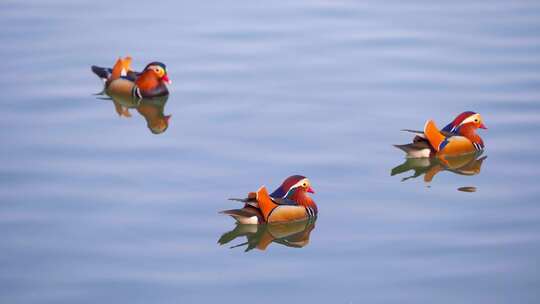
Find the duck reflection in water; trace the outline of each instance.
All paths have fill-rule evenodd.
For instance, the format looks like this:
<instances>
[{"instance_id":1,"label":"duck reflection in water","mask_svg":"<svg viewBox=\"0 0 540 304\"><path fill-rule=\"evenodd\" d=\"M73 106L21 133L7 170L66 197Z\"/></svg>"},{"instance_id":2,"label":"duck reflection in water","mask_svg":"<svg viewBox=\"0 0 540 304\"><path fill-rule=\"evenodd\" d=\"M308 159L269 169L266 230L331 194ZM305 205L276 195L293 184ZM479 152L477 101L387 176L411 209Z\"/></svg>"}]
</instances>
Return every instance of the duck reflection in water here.
<instances>
[{"instance_id":1,"label":"duck reflection in water","mask_svg":"<svg viewBox=\"0 0 540 304\"><path fill-rule=\"evenodd\" d=\"M249 251L255 248L262 251L266 250L271 243L277 243L288 247L299 248L306 247L309 243L310 234L315 227L315 223L316 219L308 219L308 220L278 223L261 224L257 225L247 224L241 224L237 223L234 229L223 234L218 241L221 246L229 243L237 238L245 237L246 241L229 248L245 247L245 252Z\"/></svg>"},{"instance_id":2,"label":"duck reflection in water","mask_svg":"<svg viewBox=\"0 0 540 304\"><path fill-rule=\"evenodd\" d=\"M169 96L163 96L159 97L138 99L136 98L121 96L116 96L112 94L110 95L103 95L109 97L101 97L99 99L112 101L116 112L120 117L131 118L132 116L129 109L135 109L146 121L148 129L154 134L160 134L166 131L169 125L169 121L172 115L164 115L164 109Z\"/></svg>"},{"instance_id":3,"label":"duck reflection in water","mask_svg":"<svg viewBox=\"0 0 540 304\"><path fill-rule=\"evenodd\" d=\"M448 171L457 174L470 176L480 174L482 163L488 156L482 156L481 158L482 151L477 151L479 152L466 154L454 157L442 157L420 158L407 158L405 162L391 170L391 176L404 173L413 169L414 174L410 176L402 178L402 181L419 177L423 175L424 182L431 182L437 173L444 171Z\"/></svg>"}]
</instances>

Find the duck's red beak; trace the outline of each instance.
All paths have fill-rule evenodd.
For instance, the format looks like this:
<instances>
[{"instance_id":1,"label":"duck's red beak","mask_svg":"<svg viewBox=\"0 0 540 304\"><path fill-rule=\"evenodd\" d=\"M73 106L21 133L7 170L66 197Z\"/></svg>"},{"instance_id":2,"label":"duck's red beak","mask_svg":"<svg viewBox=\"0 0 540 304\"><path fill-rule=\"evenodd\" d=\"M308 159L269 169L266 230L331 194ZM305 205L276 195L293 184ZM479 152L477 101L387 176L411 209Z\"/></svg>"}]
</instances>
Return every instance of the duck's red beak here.
<instances>
[{"instance_id":1,"label":"duck's red beak","mask_svg":"<svg viewBox=\"0 0 540 304\"><path fill-rule=\"evenodd\" d=\"M172 81L169 79L167 74L165 74L162 78L162 80L168 84L172 84Z\"/></svg>"},{"instance_id":2,"label":"duck's red beak","mask_svg":"<svg viewBox=\"0 0 540 304\"><path fill-rule=\"evenodd\" d=\"M487 128L482 122L479 127L479 128L483 129L487 129Z\"/></svg>"},{"instance_id":3,"label":"duck's red beak","mask_svg":"<svg viewBox=\"0 0 540 304\"><path fill-rule=\"evenodd\" d=\"M165 121L167 122L165 123L168 123L170 118L171 118L172 115L166 115L167 116L164 116Z\"/></svg>"},{"instance_id":4,"label":"duck's red beak","mask_svg":"<svg viewBox=\"0 0 540 304\"><path fill-rule=\"evenodd\" d=\"M308 187L307 192L309 193L313 193L314 194L315 193L313 189L310 187L312 186Z\"/></svg>"}]
</instances>

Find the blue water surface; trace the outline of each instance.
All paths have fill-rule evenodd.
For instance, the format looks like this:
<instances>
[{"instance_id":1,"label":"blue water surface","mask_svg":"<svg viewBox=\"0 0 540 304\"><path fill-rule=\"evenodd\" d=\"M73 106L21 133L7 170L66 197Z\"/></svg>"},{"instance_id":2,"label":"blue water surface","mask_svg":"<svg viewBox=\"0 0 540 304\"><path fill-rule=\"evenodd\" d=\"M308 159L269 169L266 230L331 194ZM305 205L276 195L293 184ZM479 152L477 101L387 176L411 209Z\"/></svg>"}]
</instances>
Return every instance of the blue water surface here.
<instances>
[{"instance_id":1,"label":"blue water surface","mask_svg":"<svg viewBox=\"0 0 540 304\"><path fill-rule=\"evenodd\" d=\"M537 303L540 298L538 263L540 255L539 153L540 111L540 3L536 1L281 1L262 3L255 1L24 1L6 0L0 3L1 106L0 111L0 302L5 303L345 303ZM320 214L306 246L295 248L273 242L265 250L228 248L245 240L238 239L226 245L216 244L221 235L235 227L232 219L217 212L239 206L226 198L242 196L262 185L273 188L292 173L310 177ZM481 170L469 176L442 170L428 183L423 176L401 182L409 173L391 177L391 169L405 161L403 153L391 145L409 142L412 136L399 131L404 128L420 129L430 117L442 125L466 109L481 113L489 130L479 132L486 144ZM110 67L119 56L132 55L135 70L156 59L166 63L173 86L163 114L172 114L168 130L157 136L149 131L144 117L132 109L131 118L119 117L112 102L96 98L103 85L89 69L94 64ZM474 187L475 192L457 191L462 187Z\"/></svg>"}]
</instances>

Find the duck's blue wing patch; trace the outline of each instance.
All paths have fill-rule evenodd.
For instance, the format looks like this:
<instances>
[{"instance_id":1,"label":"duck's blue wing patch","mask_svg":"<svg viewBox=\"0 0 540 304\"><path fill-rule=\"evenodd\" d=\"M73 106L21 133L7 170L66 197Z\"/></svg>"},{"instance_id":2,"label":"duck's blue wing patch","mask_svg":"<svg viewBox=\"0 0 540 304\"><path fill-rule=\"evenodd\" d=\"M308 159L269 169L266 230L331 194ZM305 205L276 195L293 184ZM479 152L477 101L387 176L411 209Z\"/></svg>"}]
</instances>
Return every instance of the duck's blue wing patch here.
<instances>
[{"instance_id":1,"label":"duck's blue wing patch","mask_svg":"<svg viewBox=\"0 0 540 304\"><path fill-rule=\"evenodd\" d=\"M444 127L441 131L454 134L457 134L458 130L458 128L457 128L451 123L450 123Z\"/></svg>"},{"instance_id":2,"label":"duck's blue wing patch","mask_svg":"<svg viewBox=\"0 0 540 304\"><path fill-rule=\"evenodd\" d=\"M285 192L282 188L283 187L278 187L275 191L270 194L271 197L276 198L283 198L286 193Z\"/></svg>"}]
</instances>

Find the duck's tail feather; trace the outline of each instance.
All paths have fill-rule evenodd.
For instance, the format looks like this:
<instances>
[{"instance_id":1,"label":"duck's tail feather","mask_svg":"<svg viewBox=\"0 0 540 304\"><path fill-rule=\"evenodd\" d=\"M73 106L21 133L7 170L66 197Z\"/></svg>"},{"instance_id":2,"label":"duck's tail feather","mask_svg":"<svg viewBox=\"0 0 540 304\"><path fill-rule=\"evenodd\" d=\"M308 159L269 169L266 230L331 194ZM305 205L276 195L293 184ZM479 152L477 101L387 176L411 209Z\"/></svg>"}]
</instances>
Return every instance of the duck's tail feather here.
<instances>
[{"instance_id":1,"label":"duck's tail feather","mask_svg":"<svg viewBox=\"0 0 540 304\"><path fill-rule=\"evenodd\" d=\"M407 153L413 150L413 144L405 144L401 145L392 145L395 147L405 152L406 153Z\"/></svg>"},{"instance_id":2,"label":"duck's tail feather","mask_svg":"<svg viewBox=\"0 0 540 304\"><path fill-rule=\"evenodd\" d=\"M432 153L432 149L428 141L425 139L418 137L420 139L416 140L416 137L413 143L400 145L393 145L397 148L403 151L407 154L407 158L423 158L430 157Z\"/></svg>"},{"instance_id":3,"label":"duck's tail feather","mask_svg":"<svg viewBox=\"0 0 540 304\"><path fill-rule=\"evenodd\" d=\"M401 131L412 133L417 134L424 134L424 132L419 130L405 129L401 129Z\"/></svg>"},{"instance_id":4,"label":"duck's tail feather","mask_svg":"<svg viewBox=\"0 0 540 304\"><path fill-rule=\"evenodd\" d=\"M229 200L234 201L240 202L245 204L245 206L250 206L256 208L258 208L258 201L257 203L256 199L246 198L242 199L238 198L229 198Z\"/></svg>"},{"instance_id":5,"label":"duck's tail feather","mask_svg":"<svg viewBox=\"0 0 540 304\"><path fill-rule=\"evenodd\" d=\"M245 203L249 201L249 199L245 198L241 199L243 198L229 198L228 200L241 202Z\"/></svg>"},{"instance_id":6,"label":"duck's tail feather","mask_svg":"<svg viewBox=\"0 0 540 304\"><path fill-rule=\"evenodd\" d=\"M229 198L229 200L234 201L236 201L246 203L250 203L257 202L256 197L256 193L254 192L249 192L247 198Z\"/></svg>"},{"instance_id":7,"label":"duck's tail feather","mask_svg":"<svg viewBox=\"0 0 540 304\"><path fill-rule=\"evenodd\" d=\"M92 72L96 74L98 77L104 81L105 81L108 79L112 72L112 69L93 65L91 68Z\"/></svg>"},{"instance_id":8,"label":"duck's tail feather","mask_svg":"<svg viewBox=\"0 0 540 304\"><path fill-rule=\"evenodd\" d=\"M440 150L440 146L441 144L445 139L445 137L439 130L436 126L433 120L428 120L425 125L424 129L424 133L430 144L437 152Z\"/></svg>"},{"instance_id":9,"label":"duck's tail feather","mask_svg":"<svg viewBox=\"0 0 540 304\"><path fill-rule=\"evenodd\" d=\"M247 224L248 224L252 216L245 214L242 213L241 210L225 210L227 211L222 211L219 213L228 215L235 219L238 223Z\"/></svg>"},{"instance_id":10,"label":"duck's tail feather","mask_svg":"<svg viewBox=\"0 0 540 304\"><path fill-rule=\"evenodd\" d=\"M218 213L225 214L233 216L252 216L253 214L242 209L233 209L229 210L223 210Z\"/></svg>"},{"instance_id":11,"label":"duck's tail feather","mask_svg":"<svg viewBox=\"0 0 540 304\"><path fill-rule=\"evenodd\" d=\"M230 198L227 200L240 202L248 204L252 203L256 203L256 199L254 198Z\"/></svg>"},{"instance_id":12,"label":"duck's tail feather","mask_svg":"<svg viewBox=\"0 0 540 304\"><path fill-rule=\"evenodd\" d=\"M258 224L263 218L260 211L256 208L249 206L247 206L241 209L237 209L227 210L219 212L219 213L228 215L234 218L238 223L245 224Z\"/></svg>"}]
</instances>

